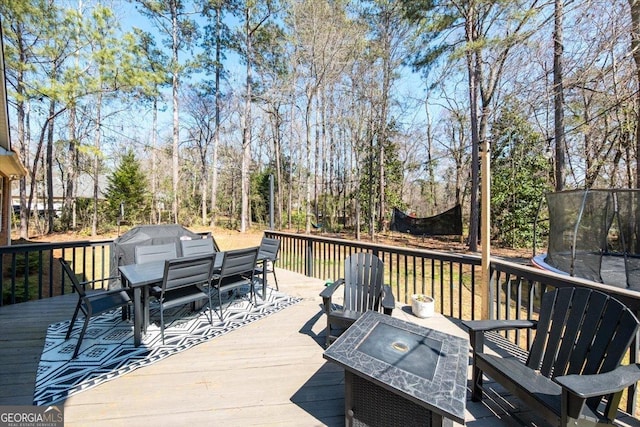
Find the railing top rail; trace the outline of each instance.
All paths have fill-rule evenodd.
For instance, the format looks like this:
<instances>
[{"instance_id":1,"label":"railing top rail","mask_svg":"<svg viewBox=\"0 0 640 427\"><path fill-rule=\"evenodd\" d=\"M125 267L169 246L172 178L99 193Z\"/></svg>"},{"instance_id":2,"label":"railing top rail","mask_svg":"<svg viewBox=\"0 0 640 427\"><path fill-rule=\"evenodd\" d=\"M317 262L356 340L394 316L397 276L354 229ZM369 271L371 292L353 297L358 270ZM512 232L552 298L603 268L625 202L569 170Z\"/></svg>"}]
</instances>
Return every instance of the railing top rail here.
<instances>
[{"instance_id":1,"label":"railing top rail","mask_svg":"<svg viewBox=\"0 0 640 427\"><path fill-rule=\"evenodd\" d=\"M415 248L408 248L389 245L336 238L303 234L266 230L265 233L276 237L285 237L322 243L331 243L348 247L358 248L366 250L396 253L402 255L415 256L455 262L462 262L466 264L476 265L480 265L481 261L481 257L477 255L472 255Z\"/></svg>"},{"instance_id":2,"label":"railing top rail","mask_svg":"<svg viewBox=\"0 0 640 427\"><path fill-rule=\"evenodd\" d=\"M68 248L82 247L101 246L111 244L114 239L110 239L106 240L83 240L63 242L48 242L30 243L18 244L7 246L0 246L0 254L20 252L33 252L41 250L59 249Z\"/></svg>"},{"instance_id":3,"label":"railing top rail","mask_svg":"<svg viewBox=\"0 0 640 427\"><path fill-rule=\"evenodd\" d=\"M577 286L600 290L610 295L619 300L636 312L640 312L640 291L601 283L540 269L540 268L508 261L495 257L491 259L491 269L525 278L529 281L543 283L546 285L560 288L561 287Z\"/></svg>"},{"instance_id":4,"label":"railing top rail","mask_svg":"<svg viewBox=\"0 0 640 427\"><path fill-rule=\"evenodd\" d=\"M544 270L526 264L511 261L498 257L491 257L491 271L509 274L533 282L555 287L578 286L601 290L611 295L640 314L640 291L604 284ZM414 248L405 248L376 243L356 241L330 237L266 230L265 233L273 237L279 237L295 239L312 242L334 244L354 248L373 251L379 251L408 256L413 256L472 265L481 265L481 257L476 255L453 253Z\"/></svg>"},{"instance_id":5,"label":"railing top rail","mask_svg":"<svg viewBox=\"0 0 640 427\"><path fill-rule=\"evenodd\" d=\"M65 242L41 242L33 243L29 242L11 245L0 246L0 255L7 253L24 252L32 252L40 250L61 249L67 248L99 246L107 245L112 243L117 239L100 239L98 240L77 240ZM208 232L200 232L196 234L204 235L209 234Z\"/></svg>"}]
</instances>

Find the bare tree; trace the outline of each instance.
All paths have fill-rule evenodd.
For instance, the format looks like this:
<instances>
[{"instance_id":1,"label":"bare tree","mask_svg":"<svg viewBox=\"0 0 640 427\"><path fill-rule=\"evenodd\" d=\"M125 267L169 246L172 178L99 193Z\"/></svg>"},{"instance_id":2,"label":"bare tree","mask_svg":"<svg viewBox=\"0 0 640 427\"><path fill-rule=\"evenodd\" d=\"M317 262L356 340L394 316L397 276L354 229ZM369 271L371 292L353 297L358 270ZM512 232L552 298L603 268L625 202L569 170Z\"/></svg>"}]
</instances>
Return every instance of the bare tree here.
<instances>
[{"instance_id":1,"label":"bare tree","mask_svg":"<svg viewBox=\"0 0 640 427\"><path fill-rule=\"evenodd\" d=\"M402 19L402 11L400 2L384 0L374 0L364 13L365 18L369 23L374 39L374 51L381 61L380 67L381 75L381 85L376 128L378 175L377 225L380 230L384 230L386 226L387 210L386 204L385 155L385 149L389 136L389 127L391 119L390 106L392 99L392 90L394 81L398 75L397 71L406 55L404 47L409 30L406 21ZM369 231L373 240L375 228Z\"/></svg>"},{"instance_id":2,"label":"bare tree","mask_svg":"<svg viewBox=\"0 0 640 427\"><path fill-rule=\"evenodd\" d=\"M156 27L164 35L168 37L171 50L172 100L173 110L172 153L172 205L173 219L175 223L179 223L179 210L180 204L178 187L179 183L179 152L180 136L179 131L180 127L179 118L179 98L180 78L186 74L186 68L180 63L179 54L181 50L187 48L197 36L197 29L194 21L189 17L192 12L187 11L184 3L180 0L136 0L140 5L140 11L153 22Z\"/></svg>"},{"instance_id":3,"label":"bare tree","mask_svg":"<svg viewBox=\"0 0 640 427\"><path fill-rule=\"evenodd\" d=\"M304 207L306 216L305 229L308 234L311 230L311 215L309 210L313 202L318 206L319 183L324 180L321 174L324 159L320 157L321 147L322 121L324 108L321 95L324 86L336 82L362 47L360 30L357 24L348 18L340 3L307 0L295 4L292 10L291 22L293 43L299 46L297 58L297 72L304 88L303 93L304 104L301 108L303 115L305 135L304 139L306 156L305 166L306 178L305 186L306 194ZM314 186L311 185L312 170ZM315 130L316 138L312 138ZM331 99L326 96L322 99Z\"/></svg>"},{"instance_id":4,"label":"bare tree","mask_svg":"<svg viewBox=\"0 0 640 427\"><path fill-rule=\"evenodd\" d=\"M241 53L245 62L246 75L245 86L244 113L241 121L242 133L242 145L241 180L241 199L240 232L247 231L250 221L250 165L252 160L251 156L252 122L252 98L254 50L255 37L273 13L274 2L270 0L246 0L243 6L243 12L244 16Z\"/></svg>"}]
</instances>

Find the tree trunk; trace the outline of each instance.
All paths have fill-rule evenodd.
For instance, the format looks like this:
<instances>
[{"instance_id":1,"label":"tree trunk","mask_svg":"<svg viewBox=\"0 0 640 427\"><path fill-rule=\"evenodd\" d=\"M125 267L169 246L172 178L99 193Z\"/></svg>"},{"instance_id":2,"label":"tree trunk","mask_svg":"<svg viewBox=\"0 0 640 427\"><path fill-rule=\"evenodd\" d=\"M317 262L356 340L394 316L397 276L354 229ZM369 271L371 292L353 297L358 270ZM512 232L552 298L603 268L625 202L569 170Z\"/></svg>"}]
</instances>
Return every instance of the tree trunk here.
<instances>
[{"instance_id":1,"label":"tree trunk","mask_svg":"<svg viewBox=\"0 0 640 427\"><path fill-rule=\"evenodd\" d=\"M429 94L427 91L427 96L425 102L426 126L427 160L426 168L427 170L429 194L428 201L433 204L435 212L438 212L438 203L436 195L436 187L435 166L432 158L433 154L433 143L434 139L433 132L433 128L431 124L431 120L430 109L428 104Z\"/></svg>"},{"instance_id":2,"label":"tree trunk","mask_svg":"<svg viewBox=\"0 0 640 427\"><path fill-rule=\"evenodd\" d=\"M636 66L636 77L637 81L636 100L636 153L640 153L640 0L629 0L631 12L632 27L631 36L631 47L633 56ZM640 189L640 155L636 155L636 166L635 187Z\"/></svg>"},{"instance_id":3,"label":"tree trunk","mask_svg":"<svg viewBox=\"0 0 640 427\"><path fill-rule=\"evenodd\" d=\"M310 172L312 169L312 164L311 154L312 150L311 143L312 145L311 136L311 125L310 120L312 105L316 89L308 87L307 90L307 102L305 112L305 126L306 158L306 180L305 184L306 186L305 209L305 232L310 235L311 227L311 220L309 211L311 202Z\"/></svg>"},{"instance_id":4,"label":"tree trunk","mask_svg":"<svg viewBox=\"0 0 640 427\"><path fill-rule=\"evenodd\" d=\"M282 180L281 151L281 130L282 120L279 107L275 108L274 149L274 157L276 173L275 190L276 199L274 208L275 212L275 217L274 226L279 229L281 226L282 204L282 190L281 186Z\"/></svg>"},{"instance_id":5,"label":"tree trunk","mask_svg":"<svg viewBox=\"0 0 640 427\"><path fill-rule=\"evenodd\" d=\"M252 66L252 44L249 19L250 17L248 6L245 10L245 33L247 53L246 63L246 82L245 105L242 145L241 178L241 205L240 232L246 232L248 228L249 216L249 207L250 177L249 170L251 159L251 108L252 86L252 76L251 72Z\"/></svg>"},{"instance_id":6,"label":"tree trunk","mask_svg":"<svg viewBox=\"0 0 640 427\"><path fill-rule=\"evenodd\" d=\"M315 109L315 124L316 122L314 137L314 144L315 146L313 166L313 174L314 176L313 185L314 215L316 224L318 222L319 214L319 194L320 190L319 185L319 180L321 173L318 167L321 160L321 139L320 128L322 120L321 113L322 109L321 102L321 92L315 99L316 108Z\"/></svg>"},{"instance_id":7,"label":"tree trunk","mask_svg":"<svg viewBox=\"0 0 640 427\"><path fill-rule=\"evenodd\" d=\"M215 83L215 119L214 142L212 156L211 179L211 195L210 224L213 228L215 225L217 209L217 197L218 175L217 167L218 159L218 155L220 120L220 109L221 97L220 93L221 59L221 8L220 2L216 7L216 60Z\"/></svg>"},{"instance_id":8,"label":"tree trunk","mask_svg":"<svg viewBox=\"0 0 640 427\"><path fill-rule=\"evenodd\" d=\"M290 154L289 159L289 173L290 173L288 189L287 212L287 228L291 230L293 217L292 219L293 200L294 176L293 172L294 160L294 156ZM293 107L293 102L291 102L292 106L290 109L289 132L289 140L292 144L291 150L294 150L293 143L294 140L295 142L294 135L295 111ZM302 148L298 145L298 152L299 154Z\"/></svg>"},{"instance_id":9,"label":"tree trunk","mask_svg":"<svg viewBox=\"0 0 640 427\"><path fill-rule=\"evenodd\" d=\"M27 152L28 140L26 137L26 130L28 128L25 124L27 117L25 109L25 105L23 96L17 96L17 110L18 138L20 150L20 155L22 162L26 165L28 165ZM19 181L20 207L20 238L24 239L28 239L28 216L26 200L26 177L21 177ZM23 91L22 83L18 84L17 91L20 95ZM22 82L21 78L22 72L19 72L18 82Z\"/></svg>"},{"instance_id":10,"label":"tree trunk","mask_svg":"<svg viewBox=\"0 0 640 427\"><path fill-rule=\"evenodd\" d=\"M173 57L172 76L173 117L173 142L172 157L173 209L174 222L179 224L179 191L178 187L179 183L179 82L178 59L178 33L179 29L178 24L178 12L175 0L171 1L172 29L172 53Z\"/></svg>"},{"instance_id":11,"label":"tree trunk","mask_svg":"<svg viewBox=\"0 0 640 427\"><path fill-rule=\"evenodd\" d=\"M47 212L47 219L48 223L47 230L47 234L54 232L54 219L55 215L53 183L53 156L54 134L54 120L50 120L49 124L47 140L46 155L45 164L46 172ZM56 103L54 99L51 98L49 108L49 116L53 117L55 113L55 107Z\"/></svg>"},{"instance_id":12,"label":"tree trunk","mask_svg":"<svg viewBox=\"0 0 640 427\"><path fill-rule=\"evenodd\" d=\"M367 184L369 209L369 235L372 242L375 239L376 211L374 204L375 199L374 194L374 188L375 184L374 179L374 145L374 140L373 129L375 125L375 117L372 117L369 129L372 129L366 133L368 133L369 143L369 159Z\"/></svg>"},{"instance_id":13,"label":"tree trunk","mask_svg":"<svg viewBox=\"0 0 640 427\"><path fill-rule=\"evenodd\" d=\"M327 207L328 195L327 187L330 182L328 178L329 150L327 146L327 108L328 100L326 89L323 89L322 95L321 110L320 112L321 116L321 153L322 165L320 183L320 194L323 195L322 200L321 212L322 214L322 221L319 217L316 219L318 223L324 226L327 222L328 206Z\"/></svg>"},{"instance_id":14,"label":"tree trunk","mask_svg":"<svg viewBox=\"0 0 640 427\"><path fill-rule=\"evenodd\" d=\"M379 230L386 231L386 224L385 220L386 216L385 171L385 145L387 141L387 128L391 79L392 68L391 61L391 11L385 8L382 13L383 17L382 28L382 69L383 74L382 89L382 101L381 112L379 121L378 144L378 163L379 173L378 180L379 212L378 214Z\"/></svg>"},{"instance_id":15,"label":"tree trunk","mask_svg":"<svg viewBox=\"0 0 640 427\"><path fill-rule=\"evenodd\" d=\"M66 171L65 182L66 184L63 211L64 226L66 230L72 227L73 221L74 187L76 176L77 151L76 118L76 109L75 105L72 105L69 111L69 137L66 160Z\"/></svg>"},{"instance_id":16,"label":"tree trunk","mask_svg":"<svg viewBox=\"0 0 640 427\"><path fill-rule=\"evenodd\" d=\"M154 97L152 111L152 131L151 170L151 198L152 208L151 206L152 223L161 223L161 212L157 198L157 155L156 151L157 147L157 133L158 113L157 98ZM124 221L124 218L120 219Z\"/></svg>"},{"instance_id":17,"label":"tree trunk","mask_svg":"<svg viewBox=\"0 0 640 427\"><path fill-rule=\"evenodd\" d=\"M563 45L563 0L555 0L554 41L554 109L555 157L555 191L561 191L564 186L565 149L564 144L564 115L563 110L564 106L563 89L563 72L562 67Z\"/></svg>"},{"instance_id":18,"label":"tree trunk","mask_svg":"<svg viewBox=\"0 0 640 427\"><path fill-rule=\"evenodd\" d=\"M27 208L27 212L32 211L33 198L36 197L36 205L37 207L37 188L36 188L38 173L38 165L40 161L44 144L45 137L49 128L48 124L54 117L48 117L41 129L36 148L31 169L32 178L30 182L30 189L28 197ZM37 218L38 213L38 209L36 208L34 217Z\"/></svg>"},{"instance_id":19,"label":"tree trunk","mask_svg":"<svg viewBox=\"0 0 640 427\"><path fill-rule=\"evenodd\" d=\"M99 155L101 148L101 110L102 94L99 90L98 95L96 111L95 145L94 143L95 151L93 161L94 184L93 187L93 202L92 225L92 236L97 236L98 208L99 182Z\"/></svg>"},{"instance_id":20,"label":"tree trunk","mask_svg":"<svg viewBox=\"0 0 640 427\"><path fill-rule=\"evenodd\" d=\"M477 59L477 53L469 49L466 54L468 73L468 85L470 105L471 139L472 150L471 171L470 219L469 228L469 250L473 252L477 251L478 240L479 212L478 194L479 188L479 136L478 129L479 125L478 120L478 83L479 69ZM465 27L467 43L470 45L475 41L475 34L477 30L474 25L475 19L475 13L472 5L465 22Z\"/></svg>"},{"instance_id":21,"label":"tree trunk","mask_svg":"<svg viewBox=\"0 0 640 427\"><path fill-rule=\"evenodd\" d=\"M211 197L210 220L210 224L212 227L215 226L216 221L217 207L217 198L218 176L218 172L217 168L218 158L219 134L219 114L220 113L216 112L216 128L214 132L214 144L212 156L211 179ZM216 104L218 101L216 99ZM218 106L215 107L218 109Z\"/></svg>"},{"instance_id":22,"label":"tree trunk","mask_svg":"<svg viewBox=\"0 0 640 427\"><path fill-rule=\"evenodd\" d=\"M207 203L208 179L206 159L204 157L203 160L200 172L200 183L201 205L201 221L202 225L207 225Z\"/></svg>"}]
</instances>

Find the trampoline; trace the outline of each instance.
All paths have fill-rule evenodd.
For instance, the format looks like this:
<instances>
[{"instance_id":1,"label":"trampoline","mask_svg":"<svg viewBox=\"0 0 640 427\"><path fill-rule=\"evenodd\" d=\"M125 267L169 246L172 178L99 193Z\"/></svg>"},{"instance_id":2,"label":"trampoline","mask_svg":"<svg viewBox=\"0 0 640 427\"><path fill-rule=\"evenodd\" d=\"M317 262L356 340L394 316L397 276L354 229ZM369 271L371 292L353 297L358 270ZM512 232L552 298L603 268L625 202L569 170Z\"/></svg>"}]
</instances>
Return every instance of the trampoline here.
<instances>
[{"instance_id":1,"label":"trampoline","mask_svg":"<svg viewBox=\"0 0 640 427\"><path fill-rule=\"evenodd\" d=\"M549 193L545 196L549 214L549 239L547 253L534 255L531 261L533 265L546 270L620 287L640 290L640 190L626 189L591 189L589 190L574 190Z\"/></svg>"}]
</instances>

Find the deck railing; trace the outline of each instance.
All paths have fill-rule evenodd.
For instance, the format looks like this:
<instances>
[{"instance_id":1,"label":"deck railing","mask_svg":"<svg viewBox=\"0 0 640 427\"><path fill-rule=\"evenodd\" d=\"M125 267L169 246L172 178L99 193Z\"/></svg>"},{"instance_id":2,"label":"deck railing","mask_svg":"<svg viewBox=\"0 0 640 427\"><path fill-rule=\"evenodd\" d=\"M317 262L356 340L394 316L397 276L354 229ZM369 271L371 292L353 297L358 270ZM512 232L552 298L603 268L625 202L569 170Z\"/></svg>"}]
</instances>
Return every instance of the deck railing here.
<instances>
[{"instance_id":1,"label":"deck railing","mask_svg":"<svg viewBox=\"0 0 640 427\"><path fill-rule=\"evenodd\" d=\"M476 297L480 271L480 257L473 256L368 243L364 242L289 233L266 231L266 236L281 239L280 256L276 266L327 281L334 280L343 276L345 258L356 252L371 252L384 262L386 284L390 285L397 300L408 303L411 295L417 293L429 294L435 298L437 311L458 318L473 318L479 311L473 310L480 302Z\"/></svg>"},{"instance_id":2,"label":"deck railing","mask_svg":"<svg viewBox=\"0 0 640 427\"><path fill-rule=\"evenodd\" d=\"M272 231L268 231L264 234L281 240L281 248L277 266L309 276L325 280L336 279L342 275L345 258L356 252L371 252L384 261L386 283L391 286L397 300L409 303L411 294L426 293L434 297L441 313L461 319L474 319L479 316L482 299L480 294L481 266L481 256L442 252L323 237L315 235L305 235ZM597 283L551 272L492 256L490 265L491 273L489 296L490 305L489 309L490 317L498 319L508 319L535 315L538 297L545 288L582 286L603 290L621 300L636 313L640 313L640 292Z\"/></svg>"},{"instance_id":3,"label":"deck railing","mask_svg":"<svg viewBox=\"0 0 640 427\"><path fill-rule=\"evenodd\" d=\"M279 267L328 281L341 277L344 266L344 259L353 253L361 251L373 253L384 261L386 283L391 285L397 300L408 304L412 293L425 293L435 298L438 312L460 319L474 319L480 316L482 300L480 285L480 256L441 252L309 235L268 231L264 234L281 240ZM113 240L26 244L0 247L0 286L3 296L1 305L65 294L71 291L70 283L65 285L61 269L55 259L61 257L72 262L75 272L87 280L96 280L108 277L110 273L110 248ZM640 292L596 283L550 272L493 257L491 261L491 277L489 293L489 316L498 319L522 318L535 316L538 296L545 287L581 286L602 289L619 299L636 313L640 313Z\"/></svg>"},{"instance_id":4,"label":"deck railing","mask_svg":"<svg viewBox=\"0 0 640 427\"><path fill-rule=\"evenodd\" d=\"M480 285L481 275L481 260L480 256L439 252L307 235L268 231L266 236L281 239L281 250L277 266L323 280L341 278L345 258L355 252L371 252L384 261L386 283L390 285L397 300L408 303L411 294L426 293L435 299L437 312L462 320L479 318L484 299ZM602 290L623 302L638 316L640 312L640 292L606 285L546 271L492 256L490 264L489 303L488 311L490 319L536 319L542 292L549 287L559 288L580 286ZM532 330L516 334L504 332L505 338L524 348L529 348L533 335ZM626 411L635 414L636 390L633 386L629 391ZM632 345L628 358L630 364L638 361L639 346L637 338Z\"/></svg>"},{"instance_id":5,"label":"deck railing","mask_svg":"<svg viewBox=\"0 0 640 427\"><path fill-rule=\"evenodd\" d=\"M435 297L438 312L460 319L474 319L479 317L482 302L480 284L481 261L479 256L392 246L312 235L268 231L264 234L281 240L279 267L328 281L342 277L345 257L358 251L372 252L384 261L386 283L391 285L397 300L408 303L412 293L424 293ZM54 260L61 257L72 262L75 272L87 280L96 280L108 277L110 273L110 248L113 240L26 244L0 247L0 290L4 296L0 304L7 304L65 294L72 289L68 283L65 287L61 268ZM491 277L489 293L489 315L495 319L535 316L537 297L545 287L581 286L602 289L619 299L636 313L640 313L640 292L596 283L550 272L493 257L491 261Z\"/></svg>"},{"instance_id":6,"label":"deck railing","mask_svg":"<svg viewBox=\"0 0 640 427\"><path fill-rule=\"evenodd\" d=\"M82 275L84 280L97 280L109 277L110 266L109 257L112 240L101 240L99 241L79 241L52 243L18 244L0 247L0 292L2 296L0 300L0 305L17 303L34 299L41 299L65 294L71 292L72 287L70 281L65 279L60 266L56 259L61 258L71 261L75 272ZM102 282L95 282L98 288L104 287Z\"/></svg>"},{"instance_id":7,"label":"deck railing","mask_svg":"<svg viewBox=\"0 0 640 427\"><path fill-rule=\"evenodd\" d=\"M432 296L436 303L436 311L448 316L465 320L479 318L484 299L481 287L481 258L478 256L392 246L311 235L266 231L265 235L281 240L280 257L275 266L328 281L341 277L345 258L356 252L372 252L384 261L386 283L392 287L396 300L409 304L411 294L422 293ZM71 285L64 277L57 258L63 258L72 262L75 272L87 280L100 280L110 275L110 249L112 240L28 244L0 247L0 305L61 295L71 292ZM596 283L546 271L493 256L490 267L491 275L488 293L490 319L536 318L540 295L545 288L579 286L603 290L626 304L636 315L640 315L640 292ZM529 345L532 335L528 333L505 335L511 341L524 347ZM629 362L634 363L638 360L639 345L636 339L629 355ZM103 282L97 282L100 288Z\"/></svg>"}]
</instances>

